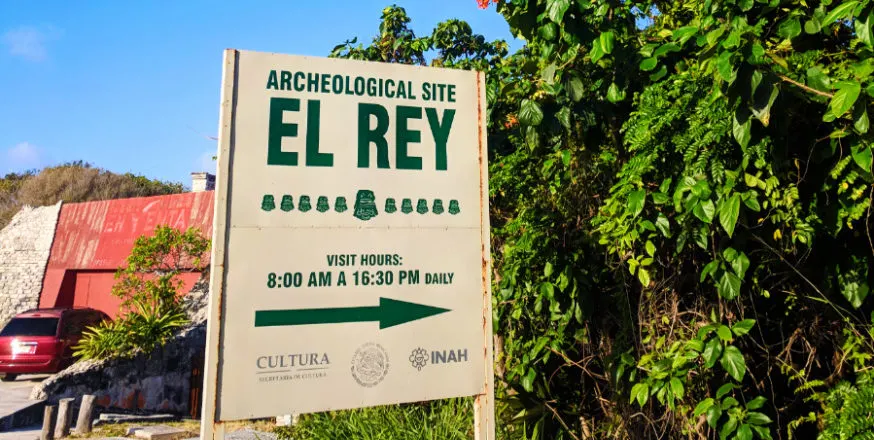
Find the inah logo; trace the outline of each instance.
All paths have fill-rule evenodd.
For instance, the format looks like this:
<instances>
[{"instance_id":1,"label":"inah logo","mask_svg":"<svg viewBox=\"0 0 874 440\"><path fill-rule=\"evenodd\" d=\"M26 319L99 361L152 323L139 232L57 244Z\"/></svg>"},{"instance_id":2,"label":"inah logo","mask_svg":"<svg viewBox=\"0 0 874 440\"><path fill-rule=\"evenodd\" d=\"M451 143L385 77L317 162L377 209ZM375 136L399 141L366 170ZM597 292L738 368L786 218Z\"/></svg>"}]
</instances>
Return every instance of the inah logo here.
<instances>
[{"instance_id":1,"label":"inah logo","mask_svg":"<svg viewBox=\"0 0 874 440\"><path fill-rule=\"evenodd\" d=\"M445 350L435 350L429 351L423 348L415 348L412 352L409 358L410 364L420 372L428 364L436 365L441 364L468 362L469 358L467 349Z\"/></svg>"},{"instance_id":2,"label":"inah logo","mask_svg":"<svg viewBox=\"0 0 874 440\"><path fill-rule=\"evenodd\" d=\"M366 343L357 349L352 359L351 372L353 377L361 386L368 387L372 387L380 383L385 377L390 367L387 353L381 345L374 343Z\"/></svg>"},{"instance_id":3,"label":"inah logo","mask_svg":"<svg viewBox=\"0 0 874 440\"><path fill-rule=\"evenodd\" d=\"M414 349L409 358L410 361L413 367L417 368L417 370L421 371L423 367L427 365L428 361L428 351L422 348Z\"/></svg>"}]
</instances>

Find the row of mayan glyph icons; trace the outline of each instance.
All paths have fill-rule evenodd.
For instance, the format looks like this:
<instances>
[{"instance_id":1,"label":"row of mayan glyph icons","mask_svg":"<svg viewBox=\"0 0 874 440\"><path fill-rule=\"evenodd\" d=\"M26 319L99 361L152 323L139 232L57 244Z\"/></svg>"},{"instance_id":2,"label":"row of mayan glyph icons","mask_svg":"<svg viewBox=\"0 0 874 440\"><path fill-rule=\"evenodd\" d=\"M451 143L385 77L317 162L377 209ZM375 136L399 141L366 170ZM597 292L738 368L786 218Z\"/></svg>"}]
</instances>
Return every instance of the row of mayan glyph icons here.
<instances>
[{"instance_id":1,"label":"row of mayan glyph icons","mask_svg":"<svg viewBox=\"0 0 874 440\"><path fill-rule=\"evenodd\" d=\"M357 194L353 212L353 216L361 220L366 221L378 215L378 209L373 191L369 190L359 190ZM415 212L422 214L432 213L439 215L446 211L442 199L434 199L430 208L426 199L421 198L417 201ZM285 212L289 212L295 209L294 199L292 195L285 194L280 198L279 209ZM275 195L267 194L262 197L261 209L268 212L277 209ZM297 210L304 213L313 209L309 195L301 195L298 201ZM327 196L318 196L315 210L321 213L330 211L329 200ZM335 198L334 211L338 213L342 213L348 210L345 196L339 196ZM386 198L384 208L384 212L391 214L399 211L394 198ZM407 214L414 212L412 199L404 198L401 203L400 212ZM455 216L461 212L458 200L451 199L448 206L448 213Z\"/></svg>"}]
</instances>

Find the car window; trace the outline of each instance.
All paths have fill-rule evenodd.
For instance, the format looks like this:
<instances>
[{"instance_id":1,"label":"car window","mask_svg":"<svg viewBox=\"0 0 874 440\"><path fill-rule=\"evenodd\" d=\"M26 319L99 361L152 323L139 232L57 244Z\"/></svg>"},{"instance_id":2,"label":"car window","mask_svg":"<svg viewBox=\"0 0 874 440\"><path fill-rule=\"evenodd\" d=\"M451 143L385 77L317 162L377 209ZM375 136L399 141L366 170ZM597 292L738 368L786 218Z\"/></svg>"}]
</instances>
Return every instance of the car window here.
<instances>
[{"instance_id":1,"label":"car window","mask_svg":"<svg viewBox=\"0 0 874 440\"><path fill-rule=\"evenodd\" d=\"M0 333L0 337L7 336L56 336L59 318L13 318Z\"/></svg>"},{"instance_id":2,"label":"car window","mask_svg":"<svg viewBox=\"0 0 874 440\"><path fill-rule=\"evenodd\" d=\"M82 333L84 329L89 323L87 314L82 312L72 312L65 317L64 334L70 336L78 335Z\"/></svg>"}]
</instances>

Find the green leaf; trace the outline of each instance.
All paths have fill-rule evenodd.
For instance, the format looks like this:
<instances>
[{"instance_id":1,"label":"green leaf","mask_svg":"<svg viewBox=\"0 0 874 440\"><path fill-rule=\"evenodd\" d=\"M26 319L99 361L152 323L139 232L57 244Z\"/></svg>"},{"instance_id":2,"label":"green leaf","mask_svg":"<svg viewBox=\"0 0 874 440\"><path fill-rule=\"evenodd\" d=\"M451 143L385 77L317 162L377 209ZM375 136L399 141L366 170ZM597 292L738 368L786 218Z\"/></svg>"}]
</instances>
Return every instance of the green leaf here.
<instances>
[{"instance_id":1,"label":"green leaf","mask_svg":"<svg viewBox=\"0 0 874 440\"><path fill-rule=\"evenodd\" d=\"M739 405L739 402L733 397L730 396L725 398L722 402L721 407L723 410L727 410L731 408L735 407Z\"/></svg>"},{"instance_id":2,"label":"green leaf","mask_svg":"<svg viewBox=\"0 0 874 440\"><path fill-rule=\"evenodd\" d=\"M829 111L835 118L840 117L852 108L856 101L861 91L861 85L855 81L843 81L836 84L837 89L829 104Z\"/></svg>"},{"instance_id":3,"label":"green leaf","mask_svg":"<svg viewBox=\"0 0 874 440\"><path fill-rule=\"evenodd\" d=\"M670 229L670 223L667 217L660 212L655 223L656 227L663 236L667 238L671 236Z\"/></svg>"},{"instance_id":4,"label":"green leaf","mask_svg":"<svg viewBox=\"0 0 874 440\"><path fill-rule=\"evenodd\" d=\"M715 400L712 398L707 398L700 402L695 408L693 412L694 417L699 417L710 409L715 404Z\"/></svg>"},{"instance_id":5,"label":"green leaf","mask_svg":"<svg viewBox=\"0 0 874 440\"><path fill-rule=\"evenodd\" d=\"M581 80L578 76L574 75L570 75L566 81L566 88L570 97L574 102L578 102L583 96L584 92L584 88L583 84Z\"/></svg>"},{"instance_id":6,"label":"green leaf","mask_svg":"<svg viewBox=\"0 0 874 440\"><path fill-rule=\"evenodd\" d=\"M745 319L734 324L731 328L732 332L737 336L742 336L749 333L749 332L754 326L756 321L753 319Z\"/></svg>"},{"instance_id":7,"label":"green leaf","mask_svg":"<svg viewBox=\"0 0 874 440\"><path fill-rule=\"evenodd\" d=\"M718 292L720 296L727 300L733 300L740 294L741 279L733 273L725 271L722 276L717 287Z\"/></svg>"},{"instance_id":8,"label":"green leaf","mask_svg":"<svg viewBox=\"0 0 874 440\"><path fill-rule=\"evenodd\" d=\"M614 46L614 41L615 37L612 31L602 32L599 38L600 44L603 52L607 54L611 54Z\"/></svg>"},{"instance_id":9,"label":"green leaf","mask_svg":"<svg viewBox=\"0 0 874 440\"><path fill-rule=\"evenodd\" d=\"M798 17L791 17L784 20L778 25L777 34L781 37L785 39L791 39L801 34L801 27L800 22Z\"/></svg>"},{"instance_id":10,"label":"green leaf","mask_svg":"<svg viewBox=\"0 0 874 440\"><path fill-rule=\"evenodd\" d=\"M804 31L809 34L815 34L821 32L822 24L819 19L815 16L811 16L809 20L805 22L804 27Z\"/></svg>"},{"instance_id":11,"label":"green leaf","mask_svg":"<svg viewBox=\"0 0 874 440\"><path fill-rule=\"evenodd\" d=\"M647 399L649 396L649 388L647 384L643 383L636 383L632 388L630 394L630 399L629 404L636 400L641 407L645 404Z\"/></svg>"},{"instance_id":12,"label":"green leaf","mask_svg":"<svg viewBox=\"0 0 874 440\"><path fill-rule=\"evenodd\" d=\"M551 41L555 39L558 34L558 26L554 23L550 22L545 24L538 29L538 32L541 38L546 41Z\"/></svg>"},{"instance_id":13,"label":"green leaf","mask_svg":"<svg viewBox=\"0 0 874 440\"><path fill-rule=\"evenodd\" d=\"M707 423L711 428L716 429L718 421L722 414L722 410L718 405L714 405L709 408L706 413L706 419Z\"/></svg>"},{"instance_id":14,"label":"green leaf","mask_svg":"<svg viewBox=\"0 0 874 440\"><path fill-rule=\"evenodd\" d=\"M737 388L737 385L734 384L729 382L724 384L717 390L716 397L717 400L721 399L731 391Z\"/></svg>"},{"instance_id":15,"label":"green leaf","mask_svg":"<svg viewBox=\"0 0 874 440\"><path fill-rule=\"evenodd\" d=\"M859 17L854 21L854 28L857 38L870 48L874 45L874 40L872 40L872 22L874 22L874 11L869 10L867 14L864 14L864 20Z\"/></svg>"},{"instance_id":16,"label":"green leaf","mask_svg":"<svg viewBox=\"0 0 874 440\"><path fill-rule=\"evenodd\" d=\"M869 128L869 120L866 109L864 103L859 103L862 105L856 105L854 108L854 127L858 132L863 134L868 132Z\"/></svg>"},{"instance_id":17,"label":"green leaf","mask_svg":"<svg viewBox=\"0 0 874 440\"><path fill-rule=\"evenodd\" d=\"M641 284L645 287L649 286L651 279L650 281L650 276L647 270L642 268L641 267L638 271L638 278Z\"/></svg>"},{"instance_id":18,"label":"green leaf","mask_svg":"<svg viewBox=\"0 0 874 440\"><path fill-rule=\"evenodd\" d=\"M711 223L713 219L716 209L714 203L710 199L699 203L695 206L693 210L693 214L698 218L705 223Z\"/></svg>"},{"instance_id":19,"label":"green leaf","mask_svg":"<svg viewBox=\"0 0 874 440\"><path fill-rule=\"evenodd\" d=\"M827 14L822 23L830 25L840 19L844 19L850 17L853 11L859 3L859 1L854 0L839 3L834 9Z\"/></svg>"},{"instance_id":20,"label":"green leaf","mask_svg":"<svg viewBox=\"0 0 874 440\"><path fill-rule=\"evenodd\" d=\"M564 16L571 3L571 0L546 0L546 12L550 20L562 26Z\"/></svg>"},{"instance_id":21,"label":"green leaf","mask_svg":"<svg viewBox=\"0 0 874 440\"><path fill-rule=\"evenodd\" d=\"M707 33L705 38L707 43L707 47L711 47L716 44L716 43L725 31L725 27L719 27Z\"/></svg>"},{"instance_id":22,"label":"green leaf","mask_svg":"<svg viewBox=\"0 0 874 440\"><path fill-rule=\"evenodd\" d=\"M625 95L626 95L624 91L620 90L615 82L611 83L608 89L607 98L610 102L615 103L620 102L625 99Z\"/></svg>"},{"instance_id":23,"label":"green leaf","mask_svg":"<svg viewBox=\"0 0 874 440\"><path fill-rule=\"evenodd\" d=\"M641 189L629 193L628 200L628 207L634 217L635 217L641 213L644 207L646 194L645 190Z\"/></svg>"},{"instance_id":24,"label":"green leaf","mask_svg":"<svg viewBox=\"0 0 874 440\"><path fill-rule=\"evenodd\" d=\"M720 325L717 329L717 334L720 339L727 342L731 340L733 337L730 328L724 325Z\"/></svg>"},{"instance_id":25,"label":"green leaf","mask_svg":"<svg viewBox=\"0 0 874 440\"><path fill-rule=\"evenodd\" d=\"M735 435L734 439L739 440L752 440L753 436L752 430L749 425L745 424L741 424L737 431L736 435Z\"/></svg>"},{"instance_id":26,"label":"green leaf","mask_svg":"<svg viewBox=\"0 0 874 440\"><path fill-rule=\"evenodd\" d=\"M741 198L740 194L734 193L727 201L720 206L719 219L721 225L728 234L729 237L732 237L738 218L739 214Z\"/></svg>"},{"instance_id":27,"label":"green leaf","mask_svg":"<svg viewBox=\"0 0 874 440\"><path fill-rule=\"evenodd\" d=\"M673 31L672 38L677 41L681 44L683 44L687 41L693 36L697 34L699 30L697 26L686 26L677 29Z\"/></svg>"},{"instance_id":28,"label":"green leaf","mask_svg":"<svg viewBox=\"0 0 874 440\"><path fill-rule=\"evenodd\" d=\"M657 58L653 57L652 57L644 59L639 66L640 70L645 71L652 71L657 66L658 62Z\"/></svg>"},{"instance_id":29,"label":"green leaf","mask_svg":"<svg viewBox=\"0 0 874 440\"><path fill-rule=\"evenodd\" d=\"M707 276L713 273L718 267L720 261L714 260L707 264L702 270L701 274L698 281L703 283Z\"/></svg>"},{"instance_id":30,"label":"green leaf","mask_svg":"<svg viewBox=\"0 0 874 440\"><path fill-rule=\"evenodd\" d=\"M570 109L567 107L563 107L556 113L556 117L562 126L569 129L571 127L570 114ZM570 153L566 149L565 153ZM563 165L568 166L568 162Z\"/></svg>"},{"instance_id":31,"label":"green leaf","mask_svg":"<svg viewBox=\"0 0 874 440\"><path fill-rule=\"evenodd\" d=\"M671 52L675 52L680 51L680 47L674 43L666 43L657 48L652 55L657 58Z\"/></svg>"},{"instance_id":32,"label":"green leaf","mask_svg":"<svg viewBox=\"0 0 874 440\"><path fill-rule=\"evenodd\" d=\"M742 381L746 371L745 361L742 352L737 347L730 345L725 348L720 362L722 366L730 376L739 382Z\"/></svg>"},{"instance_id":33,"label":"green leaf","mask_svg":"<svg viewBox=\"0 0 874 440\"><path fill-rule=\"evenodd\" d=\"M541 78L548 84L553 84L555 77L556 67L555 63L551 63L542 70L541 74Z\"/></svg>"},{"instance_id":34,"label":"green leaf","mask_svg":"<svg viewBox=\"0 0 874 440\"><path fill-rule=\"evenodd\" d=\"M655 245L650 241L646 241L645 248L648 255L653 256L655 255L656 249Z\"/></svg>"},{"instance_id":35,"label":"green leaf","mask_svg":"<svg viewBox=\"0 0 874 440\"><path fill-rule=\"evenodd\" d=\"M730 262L731 266L739 278L743 279L747 270L748 270L750 263L748 258L745 253L741 252L735 259Z\"/></svg>"},{"instance_id":36,"label":"green leaf","mask_svg":"<svg viewBox=\"0 0 874 440\"><path fill-rule=\"evenodd\" d=\"M753 431L758 435L760 439L767 440L772 440L772 437L769 429L759 426L752 426Z\"/></svg>"},{"instance_id":37,"label":"green leaf","mask_svg":"<svg viewBox=\"0 0 874 440\"><path fill-rule=\"evenodd\" d=\"M539 105L534 101L525 98L521 103L520 109L518 113L518 118L521 124L532 126L538 126L542 121L543 117L543 113Z\"/></svg>"},{"instance_id":38,"label":"green leaf","mask_svg":"<svg viewBox=\"0 0 874 440\"><path fill-rule=\"evenodd\" d=\"M667 74L667 69L665 65L661 66L659 70L649 76L650 81L657 81L663 77Z\"/></svg>"},{"instance_id":39,"label":"green leaf","mask_svg":"<svg viewBox=\"0 0 874 440\"><path fill-rule=\"evenodd\" d=\"M827 74L826 74L821 66L815 66L808 69L806 73L807 77L807 84L811 87L821 91L828 92L831 90L831 81Z\"/></svg>"},{"instance_id":40,"label":"green leaf","mask_svg":"<svg viewBox=\"0 0 874 440\"><path fill-rule=\"evenodd\" d=\"M589 54L593 63L596 63L602 58L606 55L602 48L599 40L594 40L592 44L593 44L591 52Z\"/></svg>"},{"instance_id":41,"label":"green leaf","mask_svg":"<svg viewBox=\"0 0 874 440\"><path fill-rule=\"evenodd\" d=\"M747 410L755 410L761 408L767 400L765 397L761 396L757 396L757 397L751 400L746 406Z\"/></svg>"},{"instance_id":42,"label":"green leaf","mask_svg":"<svg viewBox=\"0 0 874 440\"><path fill-rule=\"evenodd\" d=\"M731 59L733 53L729 51L723 51L717 59L716 62L717 69L720 75L726 82L731 82L732 73L733 67Z\"/></svg>"},{"instance_id":43,"label":"green leaf","mask_svg":"<svg viewBox=\"0 0 874 440\"><path fill-rule=\"evenodd\" d=\"M737 425L738 425L736 417L734 415L730 415L728 420L723 424L719 434L720 435L720 439L724 440L737 429Z\"/></svg>"},{"instance_id":44,"label":"green leaf","mask_svg":"<svg viewBox=\"0 0 874 440\"><path fill-rule=\"evenodd\" d=\"M755 425L760 425L758 426L766 425L772 423L772 421L767 415L757 412L749 412L747 415L747 420L750 424ZM746 407L749 409L749 405Z\"/></svg>"},{"instance_id":45,"label":"green leaf","mask_svg":"<svg viewBox=\"0 0 874 440\"><path fill-rule=\"evenodd\" d=\"M751 131L751 122L748 118L742 123L737 119L737 115L736 113L733 119L733 123L732 132L735 139L741 147L746 148L750 142L751 136L750 129Z\"/></svg>"},{"instance_id":46,"label":"green leaf","mask_svg":"<svg viewBox=\"0 0 874 440\"><path fill-rule=\"evenodd\" d=\"M554 267L552 263L547 261L544 267L544 276L548 278L552 275L554 271Z\"/></svg>"},{"instance_id":47,"label":"green leaf","mask_svg":"<svg viewBox=\"0 0 874 440\"><path fill-rule=\"evenodd\" d=\"M754 0L739 0L737 4L741 9L744 12L746 12L753 8L754 3Z\"/></svg>"},{"instance_id":48,"label":"green leaf","mask_svg":"<svg viewBox=\"0 0 874 440\"><path fill-rule=\"evenodd\" d=\"M708 369L713 367L719 359L722 354L723 348L722 344L718 338L711 338L706 345L702 356L705 362L705 365Z\"/></svg>"},{"instance_id":49,"label":"green leaf","mask_svg":"<svg viewBox=\"0 0 874 440\"><path fill-rule=\"evenodd\" d=\"M684 395L684 386L681 380L673 376L670 381L671 390L674 395L677 399L681 399Z\"/></svg>"},{"instance_id":50,"label":"green leaf","mask_svg":"<svg viewBox=\"0 0 874 440\"><path fill-rule=\"evenodd\" d=\"M533 391L533 384L536 377L536 370L529 368L526 374L522 379L522 385L525 390L529 392Z\"/></svg>"},{"instance_id":51,"label":"green leaf","mask_svg":"<svg viewBox=\"0 0 874 440\"><path fill-rule=\"evenodd\" d=\"M872 169L872 150L870 146L866 145L855 145L852 149L852 156L855 163L861 168L867 172L870 173Z\"/></svg>"}]
</instances>

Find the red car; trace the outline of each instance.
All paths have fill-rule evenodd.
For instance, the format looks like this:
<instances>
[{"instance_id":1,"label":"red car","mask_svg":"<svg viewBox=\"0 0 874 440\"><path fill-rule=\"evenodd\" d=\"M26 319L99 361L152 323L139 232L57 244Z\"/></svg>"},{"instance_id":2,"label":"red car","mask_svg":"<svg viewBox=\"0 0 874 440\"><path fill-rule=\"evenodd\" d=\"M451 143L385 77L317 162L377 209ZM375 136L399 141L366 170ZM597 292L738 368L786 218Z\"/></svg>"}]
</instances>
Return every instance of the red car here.
<instances>
[{"instance_id":1,"label":"red car","mask_svg":"<svg viewBox=\"0 0 874 440\"><path fill-rule=\"evenodd\" d=\"M0 332L0 373L3 381L12 381L20 374L42 374L59 372L73 363L73 348L79 341L84 330L88 327L97 325L101 322L109 319L108 315L98 310L87 308L56 308L54 309L37 309L17 314Z\"/></svg>"}]
</instances>

